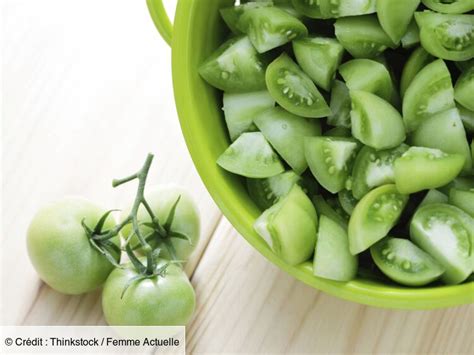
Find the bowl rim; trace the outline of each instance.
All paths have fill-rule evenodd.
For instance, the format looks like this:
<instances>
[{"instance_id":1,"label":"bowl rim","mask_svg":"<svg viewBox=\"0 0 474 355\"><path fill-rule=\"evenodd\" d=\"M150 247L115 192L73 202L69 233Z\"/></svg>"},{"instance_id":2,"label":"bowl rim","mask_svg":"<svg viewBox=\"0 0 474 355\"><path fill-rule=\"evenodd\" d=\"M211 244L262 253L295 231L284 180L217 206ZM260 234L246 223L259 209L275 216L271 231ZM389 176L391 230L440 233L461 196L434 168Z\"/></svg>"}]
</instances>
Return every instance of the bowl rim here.
<instances>
[{"instance_id":1,"label":"bowl rim","mask_svg":"<svg viewBox=\"0 0 474 355\"><path fill-rule=\"evenodd\" d=\"M197 73L190 60L193 52L189 38L195 29L193 21L198 13L203 11L196 6L200 1L188 0L179 0L177 8L172 43L172 72L175 101L181 127L188 149L194 164L202 180L213 199L225 216L244 239L275 265L297 279L312 287L342 299L377 307L397 309L430 309L450 307L474 303L474 281L458 285L417 288L411 288L393 285L383 285L370 281L358 279L348 282L339 282L318 278L312 275L310 261L295 267L287 265L268 248L255 233L249 219L253 217L232 203L229 189L222 176L215 173L216 167L215 161L208 160L205 145L196 137L202 137L205 133L204 128L199 123L199 116L194 108L199 104L201 93L195 93L188 84Z\"/></svg>"}]
</instances>

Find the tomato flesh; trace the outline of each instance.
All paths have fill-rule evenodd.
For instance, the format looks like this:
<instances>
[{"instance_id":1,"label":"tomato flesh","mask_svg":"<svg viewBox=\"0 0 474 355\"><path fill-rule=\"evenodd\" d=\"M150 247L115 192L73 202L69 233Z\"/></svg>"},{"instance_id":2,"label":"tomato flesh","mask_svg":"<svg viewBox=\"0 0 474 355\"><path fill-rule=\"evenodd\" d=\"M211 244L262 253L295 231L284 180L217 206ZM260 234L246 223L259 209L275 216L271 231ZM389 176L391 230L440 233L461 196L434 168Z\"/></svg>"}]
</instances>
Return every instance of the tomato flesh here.
<instances>
[{"instance_id":1,"label":"tomato flesh","mask_svg":"<svg viewBox=\"0 0 474 355\"><path fill-rule=\"evenodd\" d=\"M406 32L415 11L420 3L420 0L407 0L403 1L397 0L385 0L376 2L376 7L378 19L383 29L388 35L394 43L398 43Z\"/></svg>"},{"instance_id":2,"label":"tomato flesh","mask_svg":"<svg viewBox=\"0 0 474 355\"><path fill-rule=\"evenodd\" d=\"M461 189L456 189L454 188L450 190L449 197L449 203L461 209L472 217L474 218L474 189L465 190Z\"/></svg>"},{"instance_id":3,"label":"tomato flesh","mask_svg":"<svg viewBox=\"0 0 474 355\"><path fill-rule=\"evenodd\" d=\"M302 174L308 167L304 154L304 137L321 136L321 129L319 121L296 116L279 107L264 111L255 118L255 123L268 141L279 154L297 174Z\"/></svg>"},{"instance_id":4,"label":"tomato flesh","mask_svg":"<svg viewBox=\"0 0 474 355\"><path fill-rule=\"evenodd\" d=\"M320 219L316 245L314 254L313 267L313 271L314 275L320 277L337 281L350 281L356 276L358 264L358 258L350 253L347 231L336 222L323 215Z\"/></svg>"},{"instance_id":5,"label":"tomato flesh","mask_svg":"<svg viewBox=\"0 0 474 355\"><path fill-rule=\"evenodd\" d=\"M430 54L422 47L418 47L418 48L414 50L405 64L403 68L400 84L400 92L402 97L404 96L406 91L416 74L428 64L434 60L434 57Z\"/></svg>"},{"instance_id":6,"label":"tomato flesh","mask_svg":"<svg viewBox=\"0 0 474 355\"><path fill-rule=\"evenodd\" d=\"M337 193L345 187L352 161L354 160L358 145L354 140L340 137L310 137L304 139L304 146L305 154L309 167L319 184L332 193Z\"/></svg>"},{"instance_id":7,"label":"tomato flesh","mask_svg":"<svg viewBox=\"0 0 474 355\"><path fill-rule=\"evenodd\" d=\"M464 70L462 74L458 79L455 85L454 90L454 97L456 101L469 110L474 111L473 92L474 94L474 64L468 68Z\"/></svg>"},{"instance_id":8,"label":"tomato flesh","mask_svg":"<svg viewBox=\"0 0 474 355\"><path fill-rule=\"evenodd\" d=\"M405 239L387 237L370 248L371 255L378 268L389 278L403 285L412 286L422 286L430 283L436 280L444 273L444 269L436 260L419 248L409 240Z\"/></svg>"},{"instance_id":9,"label":"tomato flesh","mask_svg":"<svg viewBox=\"0 0 474 355\"><path fill-rule=\"evenodd\" d=\"M444 282L450 284L456 284L465 280L473 272L472 253L472 247L471 245L474 232L474 220L459 208L445 204L427 204L417 210L410 224L410 235L412 240L421 248L437 260L446 270L442 277Z\"/></svg>"},{"instance_id":10,"label":"tomato flesh","mask_svg":"<svg viewBox=\"0 0 474 355\"><path fill-rule=\"evenodd\" d=\"M294 185L289 194L263 213L254 224L254 228L259 235L264 239L275 254L290 265L296 265L308 260L313 253L316 241L316 237L318 221L316 212L310 200L298 185Z\"/></svg>"},{"instance_id":11,"label":"tomato flesh","mask_svg":"<svg viewBox=\"0 0 474 355\"><path fill-rule=\"evenodd\" d=\"M227 171L243 176L251 178L264 178L274 176L284 172L284 167L279 158L261 132L252 132L250 133L243 133L236 141L232 143L218 159L217 164Z\"/></svg>"},{"instance_id":12,"label":"tomato flesh","mask_svg":"<svg viewBox=\"0 0 474 355\"><path fill-rule=\"evenodd\" d=\"M331 114L328 116L327 120L330 125L346 128L350 128L351 123L350 121L351 99L349 94L349 90L344 82L334 79L331 92L330 105Z\"/></svg>"},{"instance_id":13,"label":"tomato flesh","mask_svg":"<svg viewBox=\"0 0 474 355\"><path fill-rule=\"evenodd\" d=\"M474 10L474 2L471 0L422 0L423 4L430 9L437 12L449 14L459 14L468 12Z\"/></svg>"},{"instance_id":14,"label":"tomato flesh","mask_svg":"<svg viewBox=\"0 0 474 355\"><path fill-rule=\"evenodd\" d=\"M395 177L395 182L398 190L402 193L409 194L428 189L432 189L444 186L456 177L461 171L464 165L465 157L459 154L448 154L438 149L419 147L410 147L408 151L395 161L394 165Z\"/></svg>"},{"instance_id":15,"label":"tomato flesh","mask_svg":"<svg viewBox=\"0 0 474 355\"><path fill-rule=\"evenodd\" d=\"M248 37L237 37L229 40L219 47L199 68L199 73L203 79L213 86L226 92L243 92L265 90L265 74L266 60L263 56L259 55L251 43Z\"/></svg>"},{"instance_id":16,"label":"tomato flesh","mask_svg":"<svg viewBox=\"0 0 474 355\"><path fill-rule=\"evenodd\" d=\"M348 230L350 250L353 255L358 254L369 248L378 241L386 236L399 219L404 208L408 201L408 196L399 193L395 185L384 185L371 191L362 198L356 206L350 218Z\"/></svg>"},{"instance_id":17,"label":"tomato flesh","mask_svg":"<svg viewBox=\"0 0 474 355\"><path fill-rule=\"evenodd\" d=\"M331 112L323 97L313 82L287 54L283 54L268 66L266 73L266 81L269 92L279 105L288 111L296 115L304 117L312 117L316 118L328 116Z\"/></svg>"}]
</instances>

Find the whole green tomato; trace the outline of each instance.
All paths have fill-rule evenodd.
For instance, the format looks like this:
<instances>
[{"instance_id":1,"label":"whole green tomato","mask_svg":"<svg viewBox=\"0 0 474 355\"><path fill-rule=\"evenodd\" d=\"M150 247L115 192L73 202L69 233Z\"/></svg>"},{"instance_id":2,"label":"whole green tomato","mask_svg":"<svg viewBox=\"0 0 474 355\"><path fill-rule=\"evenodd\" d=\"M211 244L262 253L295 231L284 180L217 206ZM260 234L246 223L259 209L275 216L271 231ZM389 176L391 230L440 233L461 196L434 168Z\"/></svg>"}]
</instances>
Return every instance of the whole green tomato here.
<instances>
[{"instance_id":1,"label":"whole green tomato","mask_svg":"<svg viewBox=\"0 0 474 355\"><path fill-rule=\"evenodd\" d=\"M31 262L42 280L52 288L62 293L75 295L91 291L99 287L104 283L114 267L99 251L92 246L81 222L84 221L89 228L94 229L100 219L104 215L105 211L89 201L79 198L67 198L62 200L49 204L40 209L34 217L28 229L27 236L27 247ZM109 216L105 222L102 230L107 230L116 226L113 218ZM119 247L119 236L110 240ZM119 253L113 253L118 263L120 257Z\"/></svg>"},{"instance_id":2,"label":"whole green tomato","mask_svg":"<svg viewBox=\"0 0 474 355\"><path fill-rule=\"evenodd\" d=\"M130 284L130 280L140 275L135 269L131 263L122 268L117 268L110 275L105 283L102 295L102 305L105 318L109 325L126 326L167 326L186 325L192 317L195 307L195 295L194 290L188 278L181 268L174 264L169 264L162 275L156 275L149 278L139 279ZM169 261L158 259L157 268L159 268Z\"/></svg>"},{"instance_id":3,"label":"whole green tomato","mask_svg":"<svg viewBox=\"0 0 474 355\"><path fill-rule=\"evenodd\" d=\"M145 193L145 197L158 220L163 225L167 219L173 206L179 198L170 230L187 236L189 240L177 238L173 237L169 239L175 251L176 259L181 260L187 260L195 248L199 240L200 232L200 225L199 212L197 207L189 193L184 189L175 185L162 185L153 187ZM152 248L161 248L160 257L167 259L172 258L166 245L161 241L154 240L148 241ZM138 212L138 218L140 222L151 222L151 218L142 204ZM130 235L131 229L131 225L127 225L122 230L122 235L126 238ZM147 235L151 232L151 228L142 225L140 229L143 235ZM131 209L131 205L122 212L122 220L128 216ZM138 238L133 236L130 243L133 246L138 245ZM136 251L140 252L140 248Z\"/></svg>"}]
</instances>

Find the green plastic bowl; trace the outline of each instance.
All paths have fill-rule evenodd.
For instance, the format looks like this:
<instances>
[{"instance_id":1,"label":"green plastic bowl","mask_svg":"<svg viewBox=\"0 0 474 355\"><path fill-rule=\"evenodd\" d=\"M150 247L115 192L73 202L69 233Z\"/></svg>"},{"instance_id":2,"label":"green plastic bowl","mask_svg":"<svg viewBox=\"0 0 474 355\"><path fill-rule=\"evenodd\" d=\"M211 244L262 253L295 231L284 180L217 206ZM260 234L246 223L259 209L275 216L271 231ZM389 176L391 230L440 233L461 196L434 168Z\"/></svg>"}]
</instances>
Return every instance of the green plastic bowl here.
<instances>
[{"instance_id":1,"label":"green plastic bowl","mask_svg":"<svg viewBox=\"0 0 474 355\"><path fill-rule=\"evenodd\" d=\"M222 114L222 95L203 81L198 74L198 67L209 54L218 47L228 33L219 15L219 8L232 5L232 0L179 0L176 11L174 29L165 13L161 0L147 0L149 10L156 27L172 48L172 71L176 104L183 133L189 150L195 165L203 181L211 195L223 213L242 236L264 256L283 270L312 287L337 297L367 305L390 308L411 309L430 309L455 306L474 302L474 282L465 283L460 285L417 288L409 288L387 283L378 282L359 278L350 282L336 282L314 277L312 273L312 265L308 262L296 267L289 266L273 254L265 242L253 231L253 223L261 212L250 198L241 179L219 168L216 163L217 158L229 146L229 140Z\"/></svg>"}]
</instances>

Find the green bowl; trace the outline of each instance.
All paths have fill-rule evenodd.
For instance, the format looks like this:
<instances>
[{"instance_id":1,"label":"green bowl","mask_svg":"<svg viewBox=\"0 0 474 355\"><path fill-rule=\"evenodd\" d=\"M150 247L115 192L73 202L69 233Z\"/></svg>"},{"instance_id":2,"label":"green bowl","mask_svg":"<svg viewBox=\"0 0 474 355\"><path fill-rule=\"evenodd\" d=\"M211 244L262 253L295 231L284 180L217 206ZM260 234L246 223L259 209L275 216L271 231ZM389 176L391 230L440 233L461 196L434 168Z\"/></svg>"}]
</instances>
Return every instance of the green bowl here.
<instances>
[{"instance_id":1,"label":"green bowl","mask_svg":"<svg viewBox=\"0 0 474 355\"><path fill-rule=\"evenodd\" d=\"M228 33L219 15L219 8L232 5L232 0L179 0L175 17L174 30L166 16L161 0L147 0L152 19L165 40L172 45L172 71L176 104L183 133L189 150L195 165L203 181L211 195L223 213L241 235L256 249L270 261L299 280L317 289L340 298L372 306L405 309L429 309L455 306L474 302L474 281L459 285L412 288L360 278L349 282L337 282L318 278L312 275L312 267L310 262L294 267L286 264L272 252L262 238L257 235L253 229L253 223L261 212L250 198L241 179L217 167L216 160L229 144L229 140L222 114L222 95L203 81L198 74L198 67L209 54L218 47Z\"/></svg>"}]
</instances>

